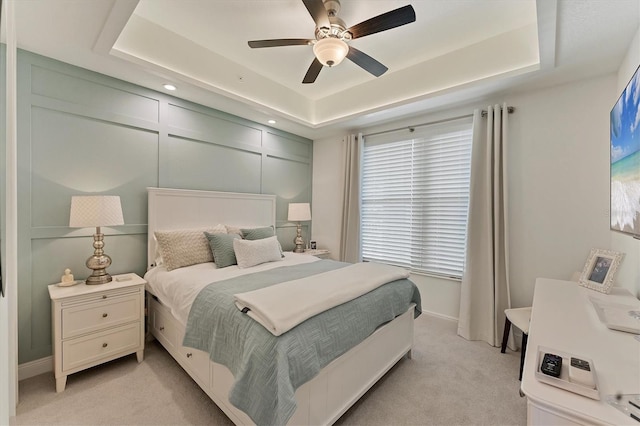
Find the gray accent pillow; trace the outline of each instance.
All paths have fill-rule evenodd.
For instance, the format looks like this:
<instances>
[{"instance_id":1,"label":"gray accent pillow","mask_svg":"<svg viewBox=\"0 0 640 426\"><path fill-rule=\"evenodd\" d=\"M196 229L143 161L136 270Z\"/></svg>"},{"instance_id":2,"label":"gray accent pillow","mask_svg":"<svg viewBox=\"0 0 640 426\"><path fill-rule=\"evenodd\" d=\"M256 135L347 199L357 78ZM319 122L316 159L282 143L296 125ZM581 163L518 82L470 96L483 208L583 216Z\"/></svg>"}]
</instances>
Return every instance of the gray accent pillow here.
<instances>
[{"instance_id":1,"label":"gray accent pillow","mask_svg":"<svg viewBox=\"0 0 640 426\"><path fill-rule=\"evenodd\" d=\"M156 239L156 250L160 256L156 256L156 263L165 265L168 271L186 266L213 261L212 252L203 232L220 233L226 233L226 228L222 225L205 227L189 229L163 230L155 231L154 235Z\"/></svg>"},{"instance_id":2,"label":"gray accent pillow","mask_svg":"<svg viewBox=\"0 0 640 426\"><path fill-rule=\"evenodd\" d=\"M251 240L237 239L233 241L233 245L237 262L239 268L246 268L268 262L280 261L282 258L277 237L274 236L257 240Z\"/></svg>"},{"instance_id":3,"label":"gray accent pillow","mask_svg":"<svg viewBox=\"0 0 640 426\"><path fill-rule=\"evenodd\" d=\"M233 239L240 239L240 236L236 234L214 233L205 232L204 234L208 240L213 256L215 264L219 269L237 264L233 243Z\"/></svg>"},{"instance_id":4,"label":"gray accent pillow","mask_svg":"<svg viewBox=\"0 0 640 426\"><path fill-rule=\"evenodd\" d=\"M265 227L245 229L241 229L242 238L246 240L257 240L266 238L271 237L275 235L274 228L271 226Z\"/></svg>"}]
</instances>

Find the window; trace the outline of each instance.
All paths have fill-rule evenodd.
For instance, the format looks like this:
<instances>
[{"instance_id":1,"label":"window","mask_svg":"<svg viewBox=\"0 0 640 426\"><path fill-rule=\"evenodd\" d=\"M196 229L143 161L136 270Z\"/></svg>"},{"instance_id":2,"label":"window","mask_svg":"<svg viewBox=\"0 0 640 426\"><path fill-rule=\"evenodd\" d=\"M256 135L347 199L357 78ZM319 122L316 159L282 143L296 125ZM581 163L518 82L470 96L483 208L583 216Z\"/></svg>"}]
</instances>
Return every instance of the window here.
<instances>
[{"instance_id":1,"label":"window","mask_svg":"<svg viewBox=\"0 0 640 426\"><path fill-rule=\"evenodd\" d=\"M421 127L412 132L408 130L365 137L362 162L361 217L361 240L363 260L381 262L406 267L415 272L454 278L461 278L464 266L469 191L472 131L471 117Z\"/></svg>"}]
</instances>

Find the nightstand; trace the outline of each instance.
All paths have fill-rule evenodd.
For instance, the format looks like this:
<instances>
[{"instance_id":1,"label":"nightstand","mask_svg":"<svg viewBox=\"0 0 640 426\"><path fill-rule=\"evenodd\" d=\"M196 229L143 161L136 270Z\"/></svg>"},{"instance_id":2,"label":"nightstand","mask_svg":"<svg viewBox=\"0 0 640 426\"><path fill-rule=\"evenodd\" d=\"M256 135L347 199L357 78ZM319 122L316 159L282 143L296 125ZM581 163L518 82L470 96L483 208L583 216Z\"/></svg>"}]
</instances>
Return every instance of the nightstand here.
<instances>
[{"instance_id":1,"label":"nightstand","mask_svg":"<svg viewBox=\"0 0 640 426\"><path fill-rule=\"evenodd\" d=\"M306 249L303 254L311 255L317 257L321 259L329 259L330 251L326 249Z\"/></svg>"},{"instance_id":2,"label":"nightstand","mask_svg":"<svg viewBox=\"0 0 640 426\"><path fill-rule=\"evenodd\" d=\"M129 274L115 275L110 283L98 285L87 285L83 283L68 287L61 287L56 284L49 285L48 289L51 300L53 341L54 351L54 369L56 381L56 392L64 391L68 375L135 352L139 363L143 360L144 346L144 288L146 281L133 272Z\"/></svg>"}]
</instances>

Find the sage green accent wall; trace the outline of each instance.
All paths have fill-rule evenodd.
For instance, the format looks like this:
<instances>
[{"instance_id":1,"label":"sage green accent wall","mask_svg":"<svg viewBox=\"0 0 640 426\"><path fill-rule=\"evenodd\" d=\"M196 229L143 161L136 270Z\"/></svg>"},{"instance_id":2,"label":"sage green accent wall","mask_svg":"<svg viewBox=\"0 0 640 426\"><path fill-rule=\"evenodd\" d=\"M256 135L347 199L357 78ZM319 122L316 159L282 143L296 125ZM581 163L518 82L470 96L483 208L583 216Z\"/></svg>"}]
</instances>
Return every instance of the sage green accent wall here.
<instances>
[{"instance_id":1,"label":"sage green accent wall","mask_svg":"<svg viewBox=\"0 0 640 426\"><path fill-rule=\"evenodd\" d=\"M108 194L121 196L125 225L101 230L105 233L105 252L113 258L110 274L135 272L142 276L146 272L147 186L273 194L277 196L277 233L285 250L294 248L295 224L286 222L288 202L311 202L312 141L212 109L24 51L19 51L18 60L19 272L19 363L28 362L51 354L51 314L47 286L60 280L65 268L69 267L78 280L90 275L83 262L92 254L92 229L68 228L71 195Z\"/></svg>"}]
</instances>

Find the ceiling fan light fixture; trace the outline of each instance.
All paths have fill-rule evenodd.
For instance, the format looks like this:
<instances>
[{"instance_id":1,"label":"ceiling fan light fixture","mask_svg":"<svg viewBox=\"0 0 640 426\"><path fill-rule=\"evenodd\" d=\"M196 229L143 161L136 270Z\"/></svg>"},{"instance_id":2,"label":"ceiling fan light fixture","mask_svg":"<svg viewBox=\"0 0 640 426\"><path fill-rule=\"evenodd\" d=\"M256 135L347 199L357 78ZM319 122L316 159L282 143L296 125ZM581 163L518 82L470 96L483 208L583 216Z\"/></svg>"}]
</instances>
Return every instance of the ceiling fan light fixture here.
<instances>
[{"instance_id":1,"label":"ceiling fan light fixture","mask_svg":"<svg viewBox=\"0 0 640 426\"><path fill-rule=\"evenodd\" d=\"M329 37L318 40L314 45L313 50L316 57L324 66L332 67L341 63L348 53L349 48L346 42L340 39L333 37Z\"/></svg>"}]
</instances>

